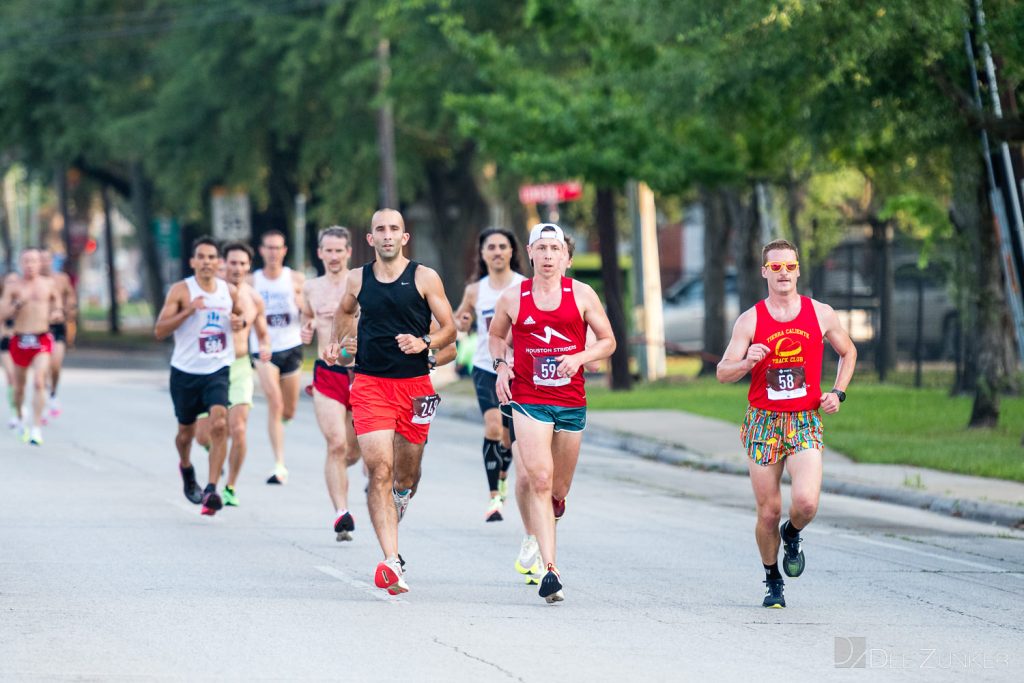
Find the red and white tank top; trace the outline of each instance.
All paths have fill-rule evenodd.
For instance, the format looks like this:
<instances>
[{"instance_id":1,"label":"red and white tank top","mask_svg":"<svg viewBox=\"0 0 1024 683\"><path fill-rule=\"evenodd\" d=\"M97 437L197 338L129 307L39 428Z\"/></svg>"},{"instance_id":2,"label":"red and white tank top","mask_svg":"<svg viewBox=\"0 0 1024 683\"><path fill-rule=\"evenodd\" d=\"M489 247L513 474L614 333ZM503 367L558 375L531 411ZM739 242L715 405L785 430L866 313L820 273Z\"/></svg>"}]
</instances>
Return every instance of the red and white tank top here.
<instances>
[{"instance_id":1,"label":"red and white tank top","mask_svg":"<svg viewBox=\"0 0 1024 683\"><path fill-rule=\"evenodd\" d=\"M526 404L539 404L566 407L582 407L586 405L583 371L572 377L559 377L556 372L558 357L578 353L584 350L586 341L586 326L579 311L573 292L573 279L561 277L561 303L553 310L540 310L532 297L532 279L526 279L520 285L520 305L517 318L512 327L514 358L513 368L514 378L511 387L513 401Z\"/></svg>"},{"instance_id":2,"label":"red and white tank top","mask_svg":"<svg viewBox=\"0 0 1024 683\"><path fill-rule=\"evenodd\" d=\"M752 343L762 343L770 349L768 355L752 369L748 398L750 405L756 408L786 412L814 410L819 407L821 395L820 385L824 342L811 298L802 296L800 312L795 319L785 322L776 321L769 312L763 299L755 305L756 327Z\"/></svg>"}]
</instances>

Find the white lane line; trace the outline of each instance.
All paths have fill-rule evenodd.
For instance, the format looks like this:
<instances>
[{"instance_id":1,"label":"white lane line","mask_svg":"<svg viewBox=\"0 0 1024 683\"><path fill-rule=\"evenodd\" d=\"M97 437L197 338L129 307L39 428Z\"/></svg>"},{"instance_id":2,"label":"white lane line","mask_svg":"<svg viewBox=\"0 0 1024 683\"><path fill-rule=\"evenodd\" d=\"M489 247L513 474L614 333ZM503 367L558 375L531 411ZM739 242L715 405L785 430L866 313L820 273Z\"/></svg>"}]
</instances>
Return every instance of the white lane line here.
<instances>
[{"instance_id":1,"label":"white lane line","mask_svg":"<svg viewBox=\"0 0 1024 683\"><path fill-rule=\"evenodd\" d=\"M385 592L366 582L353 578L346 573L333 567L327 566L314 566L315 569L341 581L354 588L368 592L373 597L380 600L391 603L393 602L404 603L402 599L396 596L390 596Z\"/></svg>"},{"instance_id":2,"label":"white lane line","mask_svg":"<svg viewBox=\"0 0 1024 683\"><path fill-rule=\"evenodd\" d=\"M999 574L1014 576L1019 579L1024 579L1024 573L1017 571L1004 569L986 564L916 549L895 544L848 534L834 534L838 536L863 543L887 548L899 551L972 567Z\"/></svg>"}]
</instances>

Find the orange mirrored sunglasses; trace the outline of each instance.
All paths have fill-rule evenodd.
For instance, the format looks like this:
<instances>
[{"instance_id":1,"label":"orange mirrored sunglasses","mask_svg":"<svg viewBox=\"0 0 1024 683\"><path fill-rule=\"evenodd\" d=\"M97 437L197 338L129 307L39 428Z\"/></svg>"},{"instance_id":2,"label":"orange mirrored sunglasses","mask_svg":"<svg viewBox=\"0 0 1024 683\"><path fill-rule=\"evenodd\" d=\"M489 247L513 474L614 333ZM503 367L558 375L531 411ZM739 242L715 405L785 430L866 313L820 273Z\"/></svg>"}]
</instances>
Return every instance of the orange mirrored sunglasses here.
<instances>
[{"instance_id":1,"label":"orange mirrored sunglasses","mask_svg":"<svg viewBox=\"0 0 1024 683\"><path fill-rule=\"evenodd\" d=\"M796 261L784 262L778 261L770 261L765 264L766 268L773 272L781 272L784 267L789 272L793 272L797 270L800 264Z\"/></svg>"}]
</instances>

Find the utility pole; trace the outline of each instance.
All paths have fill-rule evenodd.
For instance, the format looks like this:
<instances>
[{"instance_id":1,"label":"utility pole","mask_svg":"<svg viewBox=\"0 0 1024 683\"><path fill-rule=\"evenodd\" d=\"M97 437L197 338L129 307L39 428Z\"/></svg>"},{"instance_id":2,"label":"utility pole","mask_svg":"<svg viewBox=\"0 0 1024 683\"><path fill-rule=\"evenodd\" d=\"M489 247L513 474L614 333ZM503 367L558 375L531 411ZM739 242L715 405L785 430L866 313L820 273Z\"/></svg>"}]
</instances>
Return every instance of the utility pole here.
<instances>
[{"instance_id":1,"label":"utility pole","mask_svg":"<svg viewBox=\"0 0 1024 683\"><path fill-rule=\"evenodd\" d=\"M379 95L381 104L378 113L378 141L381 167L380 176L380 196L381 208L399 209L396 170L393 111L391 99L388 90L391 76L390 63L390 44L388 38L381 38L378 42L377 53L379 64Z\"/></svg>"},{"instance_id":2,"label":"utility pole","mask_svg":"<svg viewBox=\"0 0 1024 683\"><path fill-rule=\"evenodd\" d=\"M660 273L660 259L658 249L655 205L653 193L645 183L630 181L627 185L627 194L633 225L633 262L634 321L645 342L637 348L637 357L640 376L651 382L667 375Z\"/></svg>"}]
</instances>

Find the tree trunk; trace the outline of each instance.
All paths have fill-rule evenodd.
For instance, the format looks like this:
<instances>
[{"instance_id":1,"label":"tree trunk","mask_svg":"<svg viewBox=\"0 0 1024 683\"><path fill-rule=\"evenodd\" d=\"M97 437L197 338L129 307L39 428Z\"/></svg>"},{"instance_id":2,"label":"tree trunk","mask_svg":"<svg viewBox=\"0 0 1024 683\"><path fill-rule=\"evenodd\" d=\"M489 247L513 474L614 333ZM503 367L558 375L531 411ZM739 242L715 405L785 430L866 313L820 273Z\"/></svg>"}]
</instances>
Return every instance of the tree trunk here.
<instances>
[{"instance_id":1,"label":"tree trunk","mask_svg":"<svg viewBox=\"0 0 1024 683\"><path fill-rule=\"evenodd\" d=\"M111 218L111 207L108 187L104 186L101 190L101 195L104 218L104 237L107 272L107 281L110 299L108 313L108 323L109 331L115 335L120 334L119 319L119 308L115 259L115 248L114 233Z\"/></svg>"},{"instance_id":2,"label":"tree trunk","mask_svg":"<svg viewBox=\"0 0 1024 683\"><path fill-rule=\"evenodd\" d=\"M1005 305L996 229L988 198L988 188L982 172L982 160L974 146L958 147L954 149L953 165L954 179L954 196L951 218L971 251L973 270L967 280L968 290L968 305L966 329L974 330L968 338L973 342L973 351L966 360L975 364L974 372L965 372L965 376L974 375L974 401L968 426L972 428L997 426L1000 410L1000 395L1005 384L1005 378L1001 373L1002 317Z\"/></svg>"},{"instance_id":3,"label":"tree trunk","mask_svg":"<svg viewBox=\"0 0 1024 683\"><path fill-rule=\"evenodd\" d=\"M632 382L629 367L630 345L628 341L628 332L622 283L622 273L619 266L618 253L618 235L615 217L615 191L607 188L598 188L595 207L605 304L612 329L617 343L617 347L611 358L611 389L617 391L630 390Z\"/></svg>"},{"instance_id":4,"label":"tree trunk","mask_svg":"<svg viewBox=\"0 0 1024 683\"><path fill-rule=\"evenodd\" d=\"M434 236L439 264L439 273L450 298L457 298L461 293L467 277L467 271L474 258L476 246L475 235L489 224L490 208L480 191L474 173L475 147L471 144L466 144L454 154L453 158L432 158L425 163L425 173L427 180L427 197L434 227Z\"/></svg>"},{"instance_id":5,"label":"tree trunk","mask_svg":"<svg viewBox=\"0 0 1024 683\"><path fill-rule=\"evenodd\" d=\"M704 265L703 280L705 314L703 332L703 347L701 375L715 375L717 363L727 344L725 312L725 269L727 249L729 242L729 227L726 213L724 191L701 189L701 199L704 210Z\"/></svg>"},{"instance_id":6,"label":"tree trunk","mask_svg":"<svg viewBox=\"0 0 1024 683\"><path fill-rule=\"evenodd\" d=\"M738 193L730 190L722 190L722 194L726 201L728 224L736 227L736 270L740 312L753 306L764 297L764 279L760 276L761 268L762 228L756 183L751 188L749 204L744 205Z\"/></svg>"},{"instance_id":7,"label":"tree trunk","mask_svg":"<svg viewBox=\"0 0 1024 683\"><path fill-rule=\"evenodd\" d=\"M152 188L150 181L145 177L141 162L137 161L131 164L131 203L135 226L146 268L146 280L147 296L155 318L163 304L165 284L163 280L160 258L152 228L151 202Z\"/></svg>"},{"instance_id":8,"label":"tree trunk","mask_svg":"<svg viewBox=\"0 0 1024 683\"><path fill-rule=\"evenodd\" d=\"M872 228L871 244L875 278L874 291L879 303L879 328L876 332L874 341L875 353L875 365L881 381L885 382L888 372L895 368L897 358L895 327L892 302L895 285L892 258L892 242L889 237L890 225L888 221L883 221L873 215L868 218Z\"/></svg>"}]
</instances>

